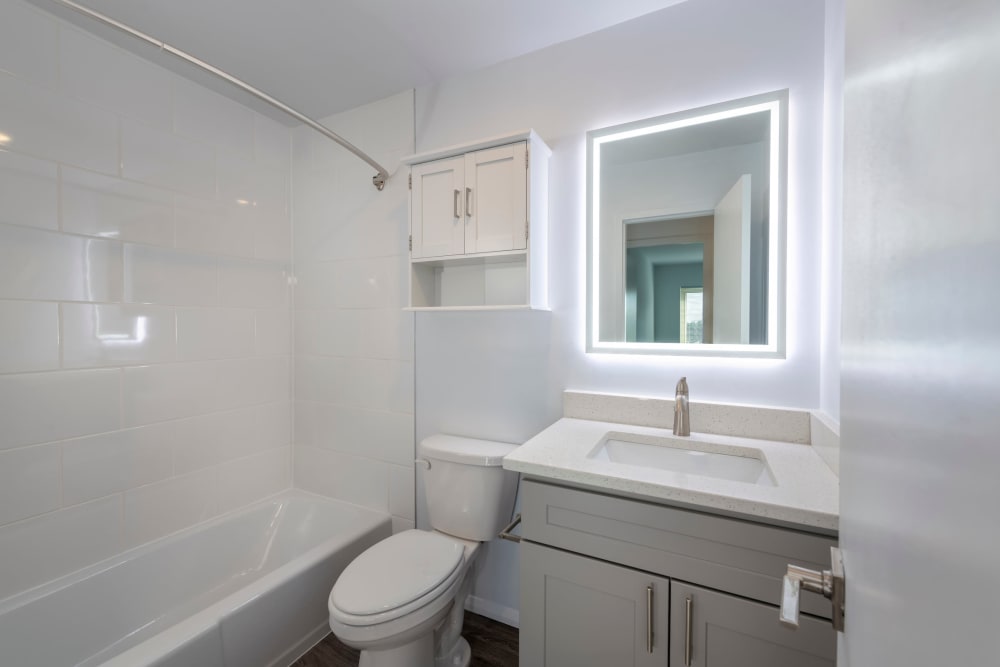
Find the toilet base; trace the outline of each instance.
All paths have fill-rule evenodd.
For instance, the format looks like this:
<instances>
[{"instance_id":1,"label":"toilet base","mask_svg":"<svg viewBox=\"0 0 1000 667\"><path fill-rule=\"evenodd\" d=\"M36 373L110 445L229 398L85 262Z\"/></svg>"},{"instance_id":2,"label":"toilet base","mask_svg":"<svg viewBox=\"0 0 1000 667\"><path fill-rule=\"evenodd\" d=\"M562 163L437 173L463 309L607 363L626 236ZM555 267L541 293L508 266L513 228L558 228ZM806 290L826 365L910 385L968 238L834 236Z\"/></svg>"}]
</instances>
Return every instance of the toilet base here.
<instances>
[{"instance_id":1,"label":"toilet base","mask_svg":"<svg viewBox=\"0 0 1000 667\"><path fill-rule=\"evenodd\" d=\"M433 639L432 635L427 634L414 640L394 648L373 650L363 649L360 655L359 667L436 667L433 658Z\"/></svg>"},{"instance_id":2,"label":"toilet base","mask_svg":"<svg viewBox=\"0 0 1000 667\"><path fill-rule=\"evenodd\" d=\"M433 657L433 643L432 636L428 635L392 649L362 650L358 667L469 667L471 659L471 648L465 638L460 637L448 655Z\"/></svg>"},{"instance_id":3,"label":"toilet base","mask_svg":"<svg viewBox=\"0 0 1000 667\"><path fill-rule=\"evenodd\" d=\"M443 656L439 656L435 658L435 667L468 667L471 660L471 649L469 643L465 638L460 636L449 653Z\"/></svg>"}]
</instances>

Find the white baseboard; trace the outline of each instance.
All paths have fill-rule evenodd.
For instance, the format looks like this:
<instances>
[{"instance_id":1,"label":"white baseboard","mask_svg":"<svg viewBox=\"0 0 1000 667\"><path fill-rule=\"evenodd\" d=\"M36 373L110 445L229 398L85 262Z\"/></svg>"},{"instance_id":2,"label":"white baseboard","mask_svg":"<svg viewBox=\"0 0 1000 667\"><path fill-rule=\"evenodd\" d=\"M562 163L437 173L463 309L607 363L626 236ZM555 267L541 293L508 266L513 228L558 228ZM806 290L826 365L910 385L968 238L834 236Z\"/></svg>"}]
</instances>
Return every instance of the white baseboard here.
<instances>
[{"instance_id":1,"label":"white baseboard","mask_svg":"<svg viewBox=\"0 0 1000 667\"><path fill-rule=\"evenodd\" d=\"M519 628L519 610L501 605L493 601L470 595L466 601L465 608L469 611L516 628Z\"/></svg>"}]
</instances>

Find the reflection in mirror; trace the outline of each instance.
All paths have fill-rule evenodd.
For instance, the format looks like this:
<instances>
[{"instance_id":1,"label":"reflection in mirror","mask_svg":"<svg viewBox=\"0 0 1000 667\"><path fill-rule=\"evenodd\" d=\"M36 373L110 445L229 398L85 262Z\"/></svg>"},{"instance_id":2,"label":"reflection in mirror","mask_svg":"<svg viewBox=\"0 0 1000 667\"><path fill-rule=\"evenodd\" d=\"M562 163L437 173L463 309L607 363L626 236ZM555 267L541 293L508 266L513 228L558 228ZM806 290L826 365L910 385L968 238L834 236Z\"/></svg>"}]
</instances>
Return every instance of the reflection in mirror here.
<instances>
[{"instance_id":1,"label":"reflection in mirror","mask_svg":"<svg viewBox=\"0 0 1000 667\"><path fill-rule=\"evenodd\" d=\"M781 286L784 267L778 252L783 246L781 216L783 209L784 139L783 119L787 93L781 92L591 132L588 136L590 183L590 227L588 347L593 351L781 355L783 346Z\"/></svg>"}]
</instances>

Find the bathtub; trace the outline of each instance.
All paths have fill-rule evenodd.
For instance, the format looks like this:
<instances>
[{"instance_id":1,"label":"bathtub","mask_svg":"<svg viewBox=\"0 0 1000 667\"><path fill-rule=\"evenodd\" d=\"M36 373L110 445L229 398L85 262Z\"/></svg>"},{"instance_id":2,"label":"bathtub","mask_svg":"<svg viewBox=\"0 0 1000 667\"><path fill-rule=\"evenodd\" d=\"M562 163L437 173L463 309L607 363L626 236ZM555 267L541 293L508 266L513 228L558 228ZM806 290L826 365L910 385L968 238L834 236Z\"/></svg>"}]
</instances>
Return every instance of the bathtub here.
<instances>
[{"instance_id":1,"label":"bathtub","mask_svg":"<svg viewBox=\"0 0 1000 667\"><path fill-rule=\"evenodd\" d=\"M140 547L24 593L0 601L0 665L7 667L61 667L71 665L117 667L244 667L288 665L329 632L327 598L337 576L358 553L392 533L388 516L299 491L289 491L209 522Z\"/></svg>"}]
</instances>

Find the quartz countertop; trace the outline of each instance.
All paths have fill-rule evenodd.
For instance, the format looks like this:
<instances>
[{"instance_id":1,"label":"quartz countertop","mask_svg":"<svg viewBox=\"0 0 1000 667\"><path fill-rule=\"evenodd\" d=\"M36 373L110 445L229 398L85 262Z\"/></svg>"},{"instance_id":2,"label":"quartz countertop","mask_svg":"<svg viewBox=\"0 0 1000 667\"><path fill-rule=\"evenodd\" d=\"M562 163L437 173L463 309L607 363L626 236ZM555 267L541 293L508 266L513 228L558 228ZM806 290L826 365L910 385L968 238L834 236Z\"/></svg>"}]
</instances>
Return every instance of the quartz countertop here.
<instances>
[{"instance_id":1,"label":"quartz countertop","mask_svg":"<svg viewBox=\"0 0 1000 667\"><path fill-rule=\"evenodd\" d=\"M583 485L594 488L703 507L708 509L834 531L838 530L839 480L810 445L694 432L686 441L706 451L721 451L733 447L753 448L762 452L776 486L764 486L704 476L588 458L608 433L624 433L672 439L672 430L563 417L505 457L503 468L537 477Z\"/></svg>"}]
</instances>

